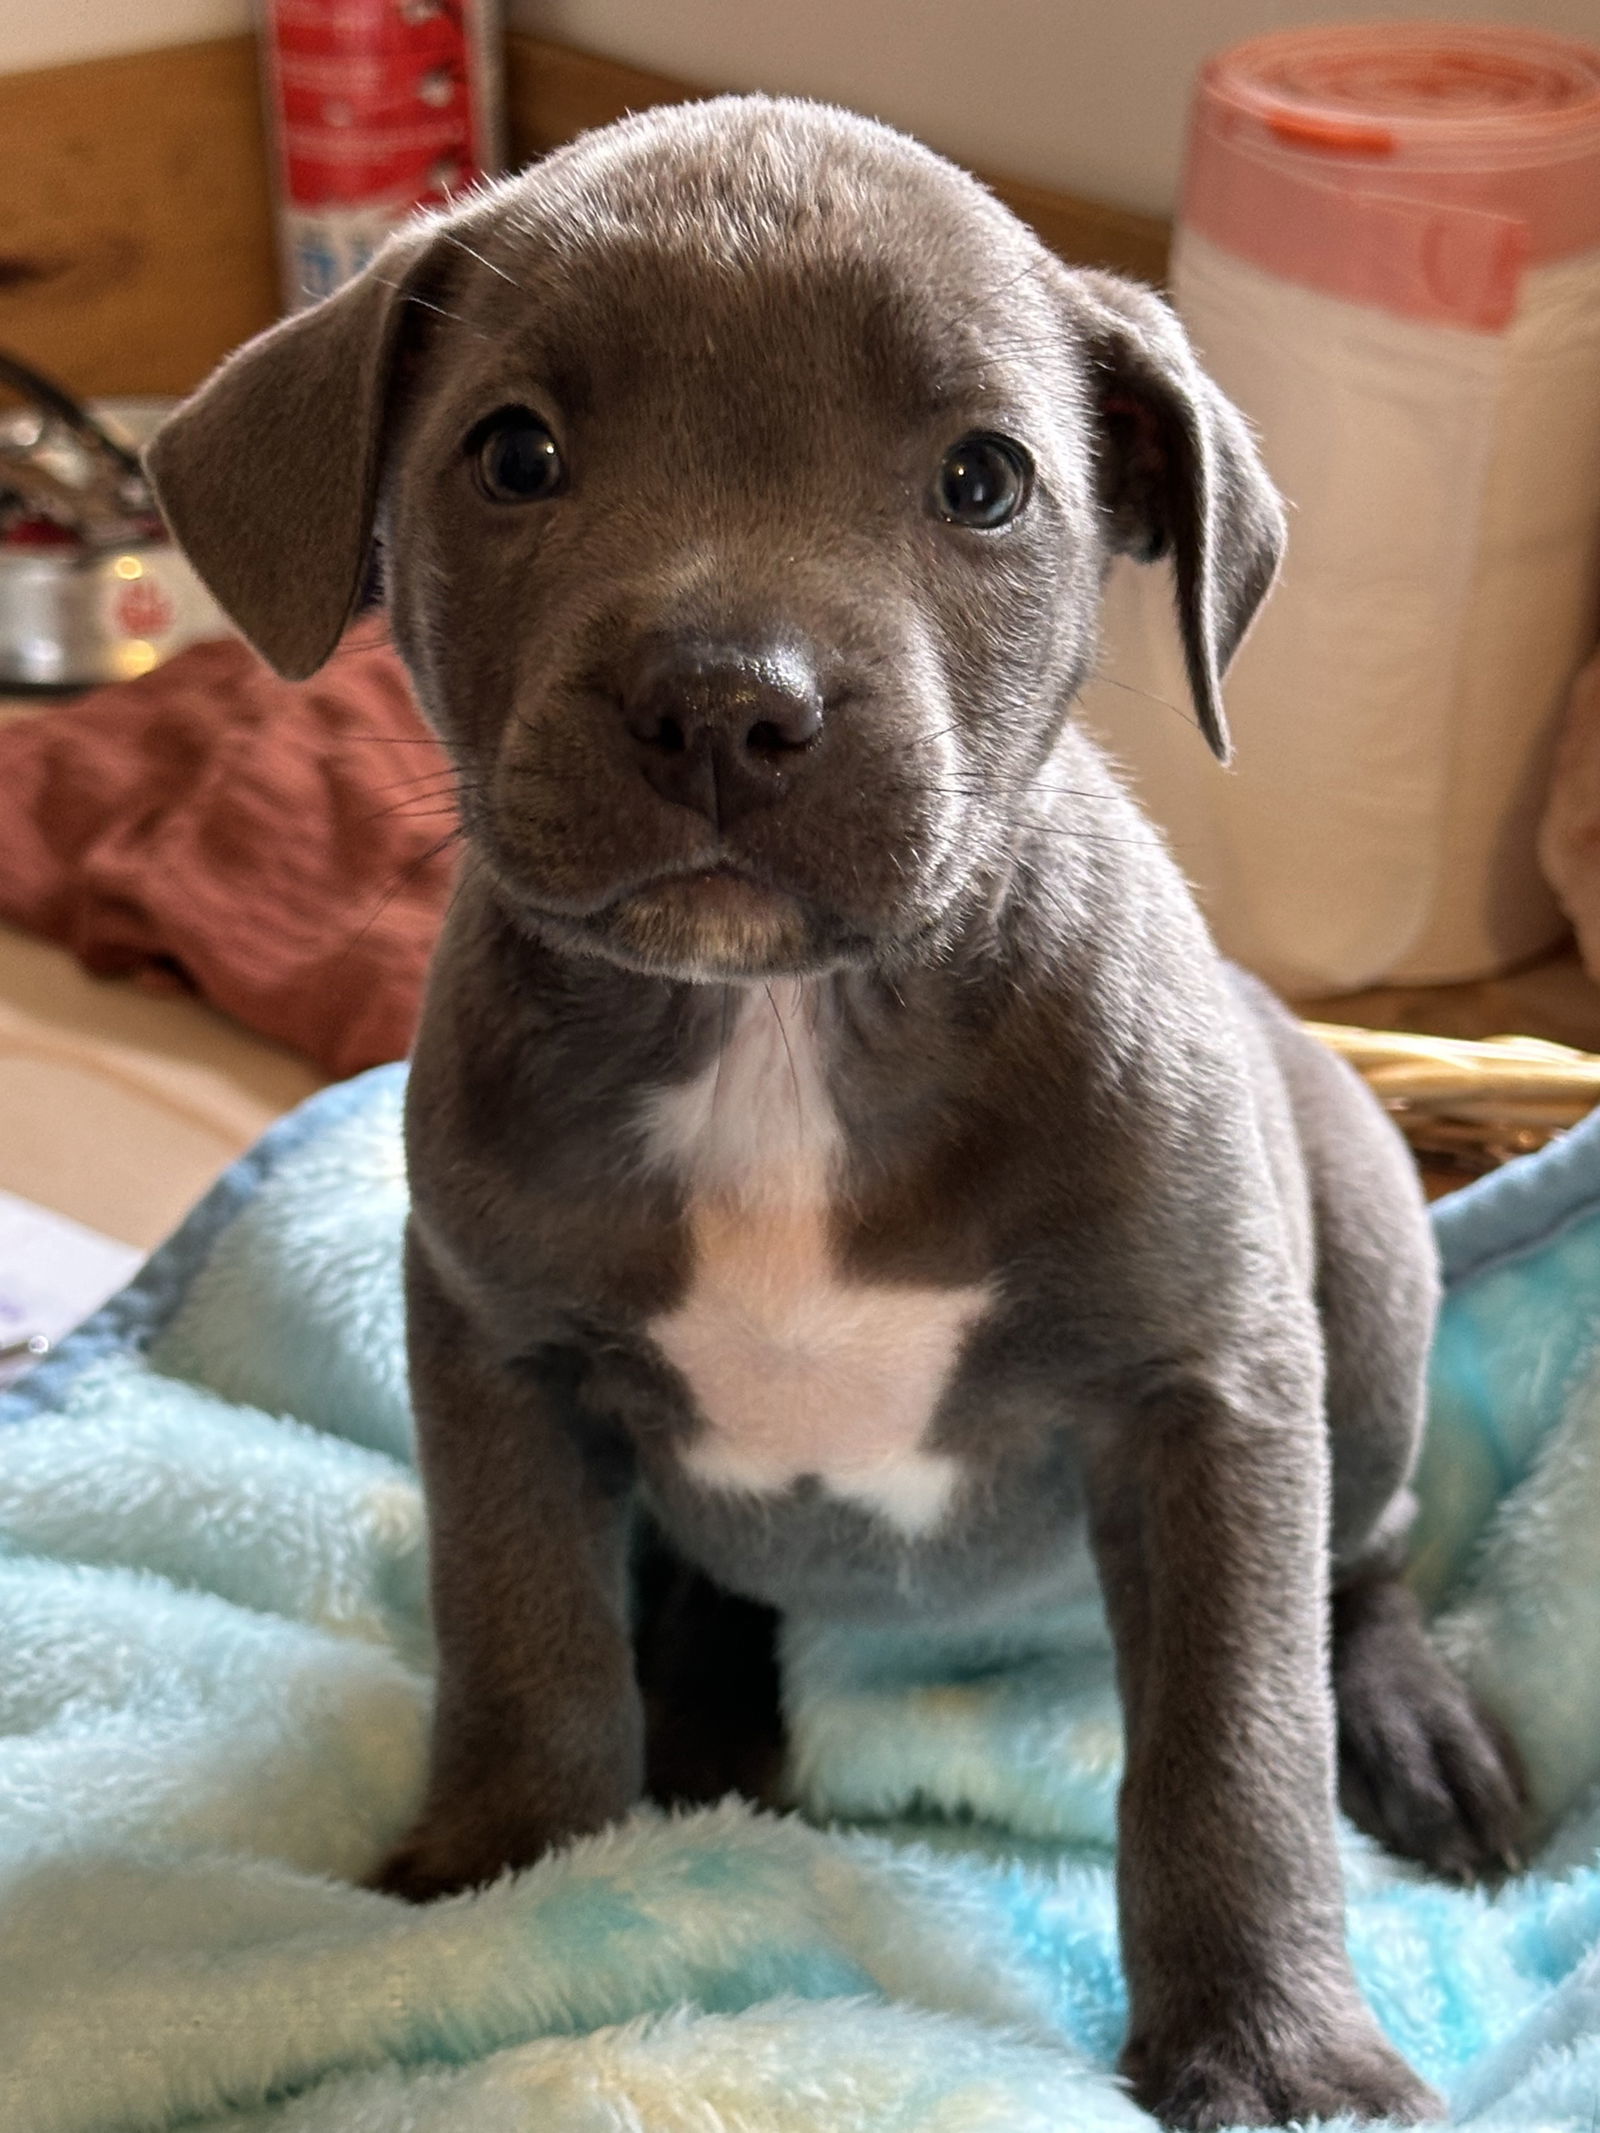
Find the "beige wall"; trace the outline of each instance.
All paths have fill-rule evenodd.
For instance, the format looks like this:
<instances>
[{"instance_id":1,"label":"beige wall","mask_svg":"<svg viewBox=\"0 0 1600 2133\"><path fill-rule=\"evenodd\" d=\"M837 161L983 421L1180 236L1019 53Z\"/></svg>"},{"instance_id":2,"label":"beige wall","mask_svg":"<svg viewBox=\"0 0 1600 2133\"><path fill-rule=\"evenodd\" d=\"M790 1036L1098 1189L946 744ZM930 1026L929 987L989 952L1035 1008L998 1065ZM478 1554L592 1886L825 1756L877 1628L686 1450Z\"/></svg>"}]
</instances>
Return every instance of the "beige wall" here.
<instances>
[{"instance_id":1,"label":"beige wall","mask_svg":"<svg viewBox=\"0 0 1600 2133\"><path fill-rule=\"evenodd\" d=\"M712 86L797 92L842 100L921 133L943 149L996 170L1161 211L1172 205L1190 80L1205 52L1262 29L1345 14L1516 20L1600 40L1600 0L1354 0L1347 10L1310 0L506 0L515 26ZM0 72L232 33L250 21L250 0L0 0Z\"/></svg>"},{"instance_id":2,"label":"beige wall","mask_svg":"<svg viewBox=\"0 0 1600 2133\"><path fill-rule=\"evenodd\" d=\"M1173 204L1190 79L1204 54L1254 32L1306 21L1405 15L1518 21L1600 40L1600 0L1350 0L1343 6L1307 0L508 0L517 26L715 86L792 91L839 100L916 131L950 154L1017 176L1164 212Z\"/></svg>"},{"instance_id":3,"label":"beige wall","mask_svg":"<svg viewBox=\"0 0 1600 2133\"><path fill-rule=\"evenodd\" d=\"M39 68L116 53L232 35L248 26L251 14L250 0L0 0L0 73Z\"/></svg>"}]
</instances>

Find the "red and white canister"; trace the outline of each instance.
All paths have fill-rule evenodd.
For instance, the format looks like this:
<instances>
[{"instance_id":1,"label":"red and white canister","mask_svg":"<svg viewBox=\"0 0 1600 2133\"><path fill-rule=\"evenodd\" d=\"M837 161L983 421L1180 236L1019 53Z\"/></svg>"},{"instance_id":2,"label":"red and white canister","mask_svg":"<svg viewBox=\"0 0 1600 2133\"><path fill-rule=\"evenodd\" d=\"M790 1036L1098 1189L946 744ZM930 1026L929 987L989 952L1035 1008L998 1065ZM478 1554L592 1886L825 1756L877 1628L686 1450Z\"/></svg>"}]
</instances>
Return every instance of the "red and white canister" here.
<instances>
[{"instance_id":1,"label":"red and white canister","mask_svg":"<svg viewBox=\"0 0 1600 2133\"><path fill-rule=\"evenodd\" d=\"M279 238L286 300L291 308L318 300L361 268L395 226L418 207L439 206L502 164L502 80L497 0L260 0L269 122L277 154Z\"/></svg>"}]
</instances>

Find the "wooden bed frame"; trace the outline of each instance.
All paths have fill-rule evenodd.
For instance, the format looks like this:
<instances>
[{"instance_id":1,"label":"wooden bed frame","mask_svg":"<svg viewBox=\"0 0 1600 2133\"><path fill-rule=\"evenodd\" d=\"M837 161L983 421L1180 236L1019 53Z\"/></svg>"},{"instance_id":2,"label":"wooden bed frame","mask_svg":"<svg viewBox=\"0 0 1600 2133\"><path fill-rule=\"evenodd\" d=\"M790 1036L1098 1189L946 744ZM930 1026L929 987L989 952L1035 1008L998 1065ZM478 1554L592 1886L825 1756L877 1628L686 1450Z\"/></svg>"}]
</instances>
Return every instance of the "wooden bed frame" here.
<instances>
[{"instance_id":1,"label":"wooden bed frame","mask_svg":"<svg viewBox=\"0 0 1600 2133\"><path fill-rule=\"evenodd\" d=\"M241 36L0 77L0 344L53 373L80 393L181 393L191 389L228 350L271 321L279 308L268 171L254 38ZM524 161L627 111L705 93L684 83L530 37L510 35L506 71L510 143L514 160ZM1169 226L1152 216L993 176L988 181L1063 257L1161 280Z\"/></svg>"}]
</instances>

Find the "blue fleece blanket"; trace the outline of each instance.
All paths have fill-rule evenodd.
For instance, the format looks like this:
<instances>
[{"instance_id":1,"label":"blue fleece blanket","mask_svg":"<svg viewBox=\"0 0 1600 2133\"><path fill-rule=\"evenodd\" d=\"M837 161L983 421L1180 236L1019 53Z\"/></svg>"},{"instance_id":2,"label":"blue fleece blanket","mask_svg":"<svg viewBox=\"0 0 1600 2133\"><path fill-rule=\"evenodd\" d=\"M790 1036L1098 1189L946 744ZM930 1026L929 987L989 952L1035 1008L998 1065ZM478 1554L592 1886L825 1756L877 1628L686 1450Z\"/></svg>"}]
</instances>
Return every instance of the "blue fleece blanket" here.
<instances>
[{"instance_id":1,"label":"blue fleece blanket","mask_svg":"<svg viewBox=\"0 0 1600 2133\"><path fill-rule=\"evenodd\" d=\"M242 2127L261 2133L912 2133L1024 2133L1146 2124L1111 2076L1124 2014L1108 1853L1121 1744L1103 1626L1091 1610L958 1642L794 1630L785 1659L800 1819L727 1808L677 1820L646 1814L490 1890L419 1911L352 1887L407 1822L419 1793L428 1691L422 1508L409 1462L397 1258L405 1201L398 1135L399 1070L384 1070L315 1098L235 1168L139 1280L0 1404L0 2119L7 2133ZM1468 2121L1590 2132L1600 2115L1600 1146L1600 1122L1448 1203L1437 1218L1452 1285L1439 1343L1418 1570L1450 1649L1517 1732L1532 1767L1545 1842L1536 1868L1494 1899L1432 1886L1349 1839L1350 1935L1362 1979L1392 2037Z\"/></svg>"}]
</instances>

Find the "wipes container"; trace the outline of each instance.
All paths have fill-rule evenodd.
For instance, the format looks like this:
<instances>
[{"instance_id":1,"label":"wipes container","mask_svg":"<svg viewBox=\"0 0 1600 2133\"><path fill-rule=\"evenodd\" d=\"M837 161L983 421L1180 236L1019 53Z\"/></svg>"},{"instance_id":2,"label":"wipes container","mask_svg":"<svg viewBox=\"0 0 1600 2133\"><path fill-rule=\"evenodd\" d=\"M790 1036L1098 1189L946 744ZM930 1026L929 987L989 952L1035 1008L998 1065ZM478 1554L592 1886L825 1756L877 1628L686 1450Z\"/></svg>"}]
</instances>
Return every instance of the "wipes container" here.
<instances>
[{"instance_id":1,"label":"wipes container","mask_svg":"<svg viewBox=\"0 0 1600 2133\"><path fill-rule=\"evenodd\" d=\"M1225 685L1238 763L1224 774L1163 704L1188 709L1164 573L1118 565L1110 590L1101 684L1085 708L1170 836L1226 950L1293 995L1336 992L1383 980L1440 981L1480 976L1527 958L1558 938L1562 920L1537 868L1536 835L1560 705L1595 635L1600 563L1600 50L1526 29L1397 23L1289 31L1252 40L1207 63L1197 89L1173 265L1173 297L1207 368L1254 424L1269 468L1291 505L1289 561Z\"/></svg>"}]
</instances>

